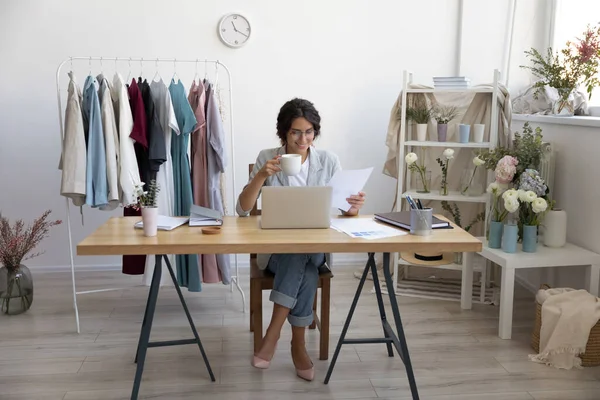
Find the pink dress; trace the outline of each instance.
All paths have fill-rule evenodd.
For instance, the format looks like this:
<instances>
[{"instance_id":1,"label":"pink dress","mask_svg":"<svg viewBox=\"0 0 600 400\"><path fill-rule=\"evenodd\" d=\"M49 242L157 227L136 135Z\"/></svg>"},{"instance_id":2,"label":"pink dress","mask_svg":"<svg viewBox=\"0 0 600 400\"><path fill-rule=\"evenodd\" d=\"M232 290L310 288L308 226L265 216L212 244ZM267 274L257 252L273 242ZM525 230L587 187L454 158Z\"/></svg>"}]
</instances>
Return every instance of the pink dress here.
<instances>
[{"instance_id":1,"label":"pink dress","mask_svg":"<svg viewBox=\"0 0 600 400\"><path fill-rule=\"evenodd\" d=\"M191 167L193 198L194 204L209 208L208 183L207 149L206 136L206 127L205 104L206 98L204 85L200 82L197 84L194 79L188 96L188 100L195 114L197 122L195 129L192 133L191 138ZM198 259L199 267L202 272L202 281L206 283L216 283L221 282L221 274L217 265L217 260L215 254L199 254Z\"/></svg>"}]
</instances>

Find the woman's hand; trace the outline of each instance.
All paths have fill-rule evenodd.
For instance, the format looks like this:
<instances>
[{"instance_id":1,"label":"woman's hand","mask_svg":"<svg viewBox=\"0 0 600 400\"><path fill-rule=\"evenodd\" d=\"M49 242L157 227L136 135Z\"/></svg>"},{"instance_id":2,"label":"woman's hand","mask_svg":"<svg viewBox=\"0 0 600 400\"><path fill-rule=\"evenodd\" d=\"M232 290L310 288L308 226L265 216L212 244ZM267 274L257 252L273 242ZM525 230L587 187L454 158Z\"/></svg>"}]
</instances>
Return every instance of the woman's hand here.
<instances>
[{"instance_id":1,"label":"woman's hand","mask_svg":"<svg viewBox=\"0 0 600 400\"><path fill-rule=\"evenodd\" d=\"M347 201L351 206L351 207L348 211L344 212L344 215L348 215L350 216L354 215L358 215L359 211L362 207L364 204L366 195L364 192L360 192L356 195L353 195L346 199Z\"/></svg>"},{"instance_id":2,"label":"woman's hand","mask_svg":"<svg viewBox=\"0 0 600 400\"><path fill-rule=\"evenodd\" d=\"M280 161L278 160L282 157L279 154L272 159L267 161L259 171L257 174L262 176L265 179L281 171L280 165Z\"/></svg>"}]
</instances>

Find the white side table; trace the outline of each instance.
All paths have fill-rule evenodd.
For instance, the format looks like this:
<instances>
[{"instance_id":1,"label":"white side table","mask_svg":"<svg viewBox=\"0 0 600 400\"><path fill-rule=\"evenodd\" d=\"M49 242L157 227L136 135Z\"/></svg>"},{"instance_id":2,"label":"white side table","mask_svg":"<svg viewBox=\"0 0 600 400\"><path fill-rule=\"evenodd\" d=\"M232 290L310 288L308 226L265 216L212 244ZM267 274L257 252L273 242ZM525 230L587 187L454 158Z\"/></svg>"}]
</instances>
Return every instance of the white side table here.
<instances>
[{"instance_id":1,"label":"white side table","mask_svg":"<svg viewBox=\"0 0 600 400\"><path fill-rule=\"evenodd\" d=\"M533 253L522 252L520 244L516 253L506 253L499 249L492 249L488 247L485 237L479 237L483 244L482 251L475 253L500 266L502 270L501 281L499 327L499 338L511 340L515 274L515 269L557 267L578 266L588 266L586 284L588 291L595 296L599 295L600 275L600 255L569 243L560 248L550 248L538 243L537 252ZM463 285L462 309L471 309L472 285ZM473 256L466 258L465 268L463 272L463 283L472 282L473 266Z\"/></svg>"}]
</instances>

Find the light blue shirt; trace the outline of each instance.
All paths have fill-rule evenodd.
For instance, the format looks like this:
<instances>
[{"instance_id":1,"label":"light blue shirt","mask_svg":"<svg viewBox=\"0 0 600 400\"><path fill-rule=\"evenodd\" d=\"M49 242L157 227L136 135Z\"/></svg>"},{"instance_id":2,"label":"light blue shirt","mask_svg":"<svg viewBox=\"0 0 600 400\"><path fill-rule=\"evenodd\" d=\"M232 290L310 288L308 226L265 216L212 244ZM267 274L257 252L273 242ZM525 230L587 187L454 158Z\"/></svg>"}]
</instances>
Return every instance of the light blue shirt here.
<instances>
[{"instance_id":1,"label":"light blue shirt","mask_svg":"<svg viewBox=\"0 0 600 400\"><path fill-rule=\"evenodd\" d=\"M86 181L86 204L92 207L98 207L108 205L108 185L104 135L101 116L101 111L99 99L97 91L98 84L95 78L91 75L86 78L83 90L82 110L87 148Z\"/></svg>"}]
</instances>

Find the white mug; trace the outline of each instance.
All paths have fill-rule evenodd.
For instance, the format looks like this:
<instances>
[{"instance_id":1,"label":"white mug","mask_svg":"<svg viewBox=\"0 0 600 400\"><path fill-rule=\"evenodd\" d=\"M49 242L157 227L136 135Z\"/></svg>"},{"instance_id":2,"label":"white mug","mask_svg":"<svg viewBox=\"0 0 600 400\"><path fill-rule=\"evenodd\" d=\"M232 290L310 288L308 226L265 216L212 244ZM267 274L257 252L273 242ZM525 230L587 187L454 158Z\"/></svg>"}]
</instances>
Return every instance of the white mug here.
<instances>
[{"instance_id":1,"label":"white mug","mask_svg":"<svg viewBox=\"0 0 600 400\"><path fill-rule=\"evenodd\" d=\"M301 171L302 159L300 154L284 154L280 159L280 165L283 172L288 176L295 176Z\"/></svg>"}]
</instances>

